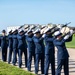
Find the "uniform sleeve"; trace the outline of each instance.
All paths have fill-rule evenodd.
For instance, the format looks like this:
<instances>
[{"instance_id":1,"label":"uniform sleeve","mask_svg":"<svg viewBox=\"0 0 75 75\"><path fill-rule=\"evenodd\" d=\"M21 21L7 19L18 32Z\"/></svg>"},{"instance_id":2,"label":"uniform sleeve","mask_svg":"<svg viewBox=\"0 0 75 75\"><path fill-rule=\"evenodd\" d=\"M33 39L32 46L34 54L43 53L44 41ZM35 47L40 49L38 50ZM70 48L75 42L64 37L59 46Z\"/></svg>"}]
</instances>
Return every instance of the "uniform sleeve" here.
<instances>
[{"instance_id":1,"label":"uniform sleeve","mask_svg":"<svg viewBox=\"0 0 75 75\"><path fill-rule=\"evenodd\" d=\"M38 39L34 38L34 42L38 43L40 41Z\"/></svg>"},{"instance_id":2,"label":"uniform sleeve","mask_svg":"<svg viewBox=\"0 0 75 75\"><path fill-rule=\"evenodd\" d=\"M73 37L73 35L71 36L66 40L64 41L68 42L71 42Z\"/></svg>"},{"instance_id":3,"label":"uniform sleeve","mask_svg":"<svg viewBox=\"0 0 75 75\"><path fill-rule=\"evenodd\" d=\"M53 39L54 38L45 38L46 41L51 41L52 43Z\"/></svg>"},{"instance_id":4,"label":"uniform sleeve","mask_svg":"<svg viewBox=\"0 0 75 75\"><path fill-rule=\"evenodd\" d=\"M34 42L38 42L38 41L34 35L33 38L32 38Z\"/></svg>"},{"instance_id":5,"label":"uniform sleeve","mask_svg":"<svg viewBox=\"0 0 75 75\"><path fill-rule=\"evenodd\" d=\"M6 39L7 43L7 47L8 47L9 41L7 40L9 40L7 35Z\"/></svg>"},{"instance_id":6,"label":"uniform sleeve","mask_svg":"<svg viewBox=\"0 0 75 75\"><path fill-rule=\"evenodd\" d=\"M29 36L25 35L24 36L27 41L27 37Z\"/></svg>"},{"instance_id":7,"label":"uniform sleeve","mask_svg":"<svg viewBox=\"0 0 75 75\"><path fill-rule=\"evenodd\" d=\"M22 39L23 37L27 38L26 37L25 35L22 35Z\"/></svg>"},{"instance_id":8,"label":"uniform sleeve","mask_svg":"<svg viewBox=\"0 0 75 75\"><path fill-rule=\"evenodd\" d=\"M33 37L33 41L36 43L39 43L39 39L38 39L35 37Z\"/></svg>"},{"instance_id":9,"label":"uniform sleeve","mask_svg":"<svg viewBox=\"0 0 75 75\"><path fill-rule=\"evenodd\" d=\"M31 42L32 40L32 38L29 38L26 40Z\"/></svg>"},{"instance_id":10,"label":"uniform sleeve","mask_svg":"<svg viewBox=\"0 0 75 75\"><path fill-rule=\"evenodd\" d=\"M29 42L33 41L33 38L29 38L27 35L26 39L28 43Z\"/></svg>"},{"instance_id":11,"label":"uniform sleeve","mask_svg":"<svg viewBox=\"0 0 75 75\"><path fill-rule=\"evenodd\" d=\"M0 38L0 47L1 45L1 36Z\"/></svg>"},{"instance_id":12,"label":"uniform sleeve","mask_svg":"<svg viewBox=\"0 0 75 75\"><path fill-rule=\"evenodd\" d=\"M39 43L44 39L42 37L38 39L34 39L36 40L34 41Z\"/></svg>"},{"instance_id":13,"label":"uniform sleeve","mask_svg":"<svg viewBox=\"0 0 75 75\"><path fill-rule=\"evenodd\" d=\"M54 41L54 45L61 45L66 42L65 41L64 39L60 41L55 41L54 39L53 43Z\"/></svg>"},{"instance_id":14,"label":"uniform sleeve","mask_svg":"<svg viewBox=\"0 0 75 75\"><path fill-rule=\"evenodd\" d=\"M42 39L43 40L42 36L40 39L39 37L39 43Z\"/></svg>"}]
</instances>

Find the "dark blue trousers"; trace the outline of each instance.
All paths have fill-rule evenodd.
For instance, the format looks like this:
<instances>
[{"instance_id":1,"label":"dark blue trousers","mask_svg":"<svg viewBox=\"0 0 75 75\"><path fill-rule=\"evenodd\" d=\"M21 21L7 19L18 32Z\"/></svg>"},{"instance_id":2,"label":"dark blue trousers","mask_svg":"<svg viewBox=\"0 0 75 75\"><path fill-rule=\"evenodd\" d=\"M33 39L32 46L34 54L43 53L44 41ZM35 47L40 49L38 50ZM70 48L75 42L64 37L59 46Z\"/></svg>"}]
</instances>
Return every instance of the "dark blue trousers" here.
<instances>
[{"instance_id":1,"label":"dark blue trousers","mask_svg":"<svg viewBox=\"0 0 75 75\"><path fill-rule=\"evenodd\" d=\"M40 53L38 54L36 54L35 59L36 57L35 62L36 60L35 65L35 73L38 74L39 66L39 61L41 61L41 73L44 74L44 54Z\"/></svg>"},{"instance_id":2,"label":"dark blue trousers","mask_svg":"<svg viewBox=\"0 0 75 75\"><path fill-rule=\"evenodd\" d=\"M61 75L61 71L63 65L64 68L64 73L65 75L69 75L69 70L68 61L69 63L68 58L65 59L58 59L58 61L57 66L58 64L57 68L56 75Z\"/></svg>"},{"instance_id":3,"label":"dark blue trousers","mask_svg":"<svg viewBox=\"0 0 75 75\"><path fill-rule=\"evenodd\" d=\"M17 61L17 58L18 50L19 49L15 48L13 50L13 62L12 60L13 65L15 65Z\"/></svg>"},{"instance_id":4,"label":"dark blue trousers","mask_svg":"<svg viewBox=\"0 0 75 75\"><path fill-rule=\"evenodd\" d=\"M24 52L24 57L25 63L25 67L27 67L27 49L19 49L19 66L21 69L22 63L22 55Z\"/></svg>"},{"instance_id":5,"label":"dark blue trousers","mask_svg":"<svg viewBox=\"0 0 75 75\"><path fill-rule=\"evenodd\" d=\"M32 57L34 57L34 66L35 64L35 52L29 51L28 55L29 53L28 59L28 63L27 68L28 66L28 71L31 71L31 69Z\"/></svg>"},{"instance_id":6,"label":"dark blue trousers","mask_svg":"<svg viewBox=\"0 0 75 75\"><path fill-rule=\"evenodd\" d=\"M48 54L49 55L45 55L45 69L44 67L45 71L44 74L47 75L48 75L49 66L51 63L51 69L52 75L55 75L55 57L54 56L52 57Z\"/></svg>"},{"instance_id":7,"label":"dark blue trousers","mask_svg":"<svg viewBox=\"0 0 75 75\"><path fill-rule=\"evenodd\" d=\"M8 60L9 65L10 64L12 57L13 48L9 48Z\"/></svg>"},{"instance_id":8,"label":"dark blue trousers","mask_svg":"<svg viewBox=\"0 0 75 75\"><path fill-rule=\"evenodd\" d=\"M7 48L2 48L2 59L3 61L7 61Z\"/></svg>"}]
</instances>

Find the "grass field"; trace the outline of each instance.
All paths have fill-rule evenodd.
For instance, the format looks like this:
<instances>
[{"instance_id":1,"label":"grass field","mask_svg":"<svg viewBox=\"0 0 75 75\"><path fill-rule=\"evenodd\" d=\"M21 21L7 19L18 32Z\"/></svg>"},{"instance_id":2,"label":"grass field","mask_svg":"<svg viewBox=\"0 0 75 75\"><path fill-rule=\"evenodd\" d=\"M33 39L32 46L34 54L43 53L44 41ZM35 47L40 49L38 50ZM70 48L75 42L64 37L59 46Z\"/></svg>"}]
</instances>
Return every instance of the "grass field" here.
<instances>
[{"instance_id":1,"label":"grass field","mask_svg":"<svg viewBox=\"0 0 75 75\"><path fill-rule=\"evenodd\" d=\"M69 48L75 48L75 35L73 35L73 38L71 42L66 43L66 46Z\"/></svg>"},{"instance_id":2,"label":"grass field","mask_svg":"<svg viewBox=\"0 0 75 75\"><path fill-rule=\"evenodd\" d=\"M36 75L34 74L33 74L27 71L25 71L16 67L10 65L1 61L0 62L0 75Z\"/></svg>"}]
</instances>

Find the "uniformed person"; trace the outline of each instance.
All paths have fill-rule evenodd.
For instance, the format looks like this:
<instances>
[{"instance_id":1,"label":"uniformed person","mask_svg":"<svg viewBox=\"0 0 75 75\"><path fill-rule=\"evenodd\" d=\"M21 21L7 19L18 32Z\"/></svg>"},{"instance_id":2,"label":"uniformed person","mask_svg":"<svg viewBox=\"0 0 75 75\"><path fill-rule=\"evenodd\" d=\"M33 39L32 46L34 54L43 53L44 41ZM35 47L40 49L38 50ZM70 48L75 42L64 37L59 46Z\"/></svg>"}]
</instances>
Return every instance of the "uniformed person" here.
<instances>
[{"instance_id":1,"label":"uniformed person","mask_svg":"<svg viewBox=\"0 0 75 75\"><path fill-rule=\"evenodd\" d=\"M62 35L60 32L61 31L58 31L54 33L55 37L54 42L54 44L57 48L58 49L57 54L57 66L56 75L61 75L61 70L63 65L64 69L64 73L65 75L69 75L69 64L68 66L69 60L69 55L65 45L65 42L70 42L72 39L72 33L71 32L65 36L65 37L61 39Z\"/></svg>"},{"instance_id":2,"label":"uniformed person","mask_svg":"<svg viewBox=\"0 0 75 75\"><path fill-rule=\"evenodd\" d=\"M13 47L13 62L12 60L13 65L16 65L17 60L18 48L18 39L17 38L18 30L17 29L13 31L13 37L12 35L13 41L13 45L12 43Z\"/></svg>"},{"instance_id":3,"label":"uniformed person","mask_svg":"<svg viewBox=\"0 0 75 75\"><path fill-rule=\"evenodd\" d=\"M39 64L40 59L41 61L41 71L43 75L44 73L44 45L42 35L41 35L39 30L37 30L33 33L35 33L34 39L35 47L35 59L36 57L35 62L36 60L35 65L35 73L38 74Z\"/></svg>"},{"instance_id":4,"label":"uniformed person","mask_svg":"<svg viewBox=\"0 0 75 75\"><path fill-rule=\"evenodd\" d=\"M1 45L1 37L0 39L0 47Z\"/></svg>"},{"instance_id":5,"label":"uniformed person","mask_svg":"<svg viewBox=\"0 0 75 75\"><path fill-rule=\"evenodd\" d=\"M7 51L8 43L7 39L6 32L4 29L2 32L2 36L0 37L1 41L1 45L2 53L2 59L4 62L7 61Z\"/></svg>"},{"instance_id":6,"label":"uniformed person","mask_svg":"<svg viewBox=\"0 0 75 75\"><path fill-rule=\"evenodd\" d=\"M33 33L31 29L29 31L28 29L27 35L28 33L27 37L26 41L27 40L28 52L28 71L31 71L31 69L32 57L34 57L34 66L35 64L35 45L33 39L34 34Z\"/></svg>"},{"instance_id":7,"label":"uniformed person","mask_svg":"<svg viewBox=\"0 0 75 75\"><path fill-rule=\"evenodd\" d=\"M23 30L19 30L19 32L17 36L18 41L18 45L19 57L19 68L21 68L22 64L22 55L24 52L25 65L26 68L27 66L27 49L26 38L25 34Z\"/></svg>"},{"instance_id":8,"label":"uniformed person","mask_svg":"<svg viewBox=\"0 0 75 75\"><path fill-rule=\"evenodd\" d=\"M10 64L12 58L13 46L13 41L12 34L13 36L12 31L13 30L9 31L8 40L9 51L8 56L8 64Z\"/></svg>"},{"instance_id":9,"label":"uniformed person","mask_svg":"<svg viewBox=\"0 0 75 75\"><path fill-rule=\"evenodd\" d=\"M55 51L53 41L53 36L52 36L50 28L48 28L44 31L45 35L44 39L45 43L45 69L44 67L45 71L45 75L48 75L49 66L51 63L51 69L52 75L55 75Z\"/></svg>"}]
</instances>

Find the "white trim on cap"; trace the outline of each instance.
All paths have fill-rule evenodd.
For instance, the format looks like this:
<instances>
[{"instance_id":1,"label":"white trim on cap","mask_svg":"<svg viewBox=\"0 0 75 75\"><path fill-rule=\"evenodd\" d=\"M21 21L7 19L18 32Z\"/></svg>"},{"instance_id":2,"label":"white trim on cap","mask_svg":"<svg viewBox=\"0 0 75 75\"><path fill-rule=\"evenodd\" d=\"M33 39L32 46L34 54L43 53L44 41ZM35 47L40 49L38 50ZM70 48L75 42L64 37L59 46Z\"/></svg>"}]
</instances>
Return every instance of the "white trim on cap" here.
<instances>
[{"instance_id":1,"label":"white trim on cap","mask_svg":"<svg viewBox=\"0 0 75 75\"><path fill-rule=\"evenodd\" d=\"M21 33L19 32L23 31L23 29L19 29L18 32Z\"/></svg>"},{"instance_id":2,"label":"white trim on cap","mask_svg":"<svg viewBox=\"0 0 75 75\"><path fill-rule=\"evenodd\" d=\"M62 33L60 31L56 31L54 34L54 36L57 36Z\"/></svg>"},{"instance_id":3,"label":"white trim on cap","mask_svg":"<svg viewBox=\"0 0 75 75\"><path fill-rule=\"evenodd\" d=\"M44 32L45 33L49 31L50 29L51 28L47 28Z\"/></svg>"},{"instance_id":4,"label":"white trim on cap","mask_svg":"<svg viewBox=\"0 0 75 75\"><path fill-rule=\"evenodd\" d=\"M34 34L41 31L39 30L41 29L37 29L34 33Z\"/></svg>"},{"instance_id":5,"label":"white trim on cap","mask_svg":"<svg viewBox=\"0 0 75 75\"><path fill-rule=\"evenodd\" d=\"M31 32L33 30L30 29L30 31L29 29L27 33Z\"/></svg>"}]
</instances>

